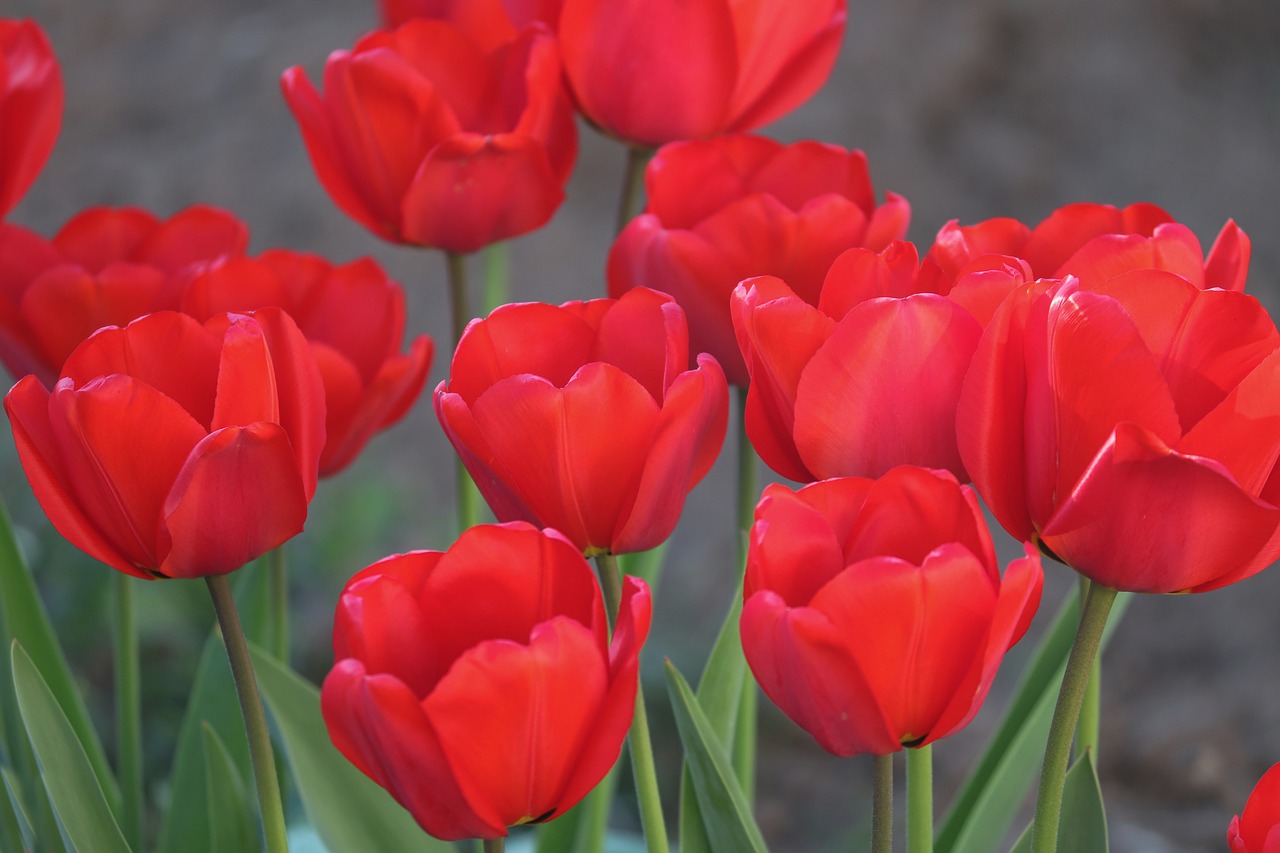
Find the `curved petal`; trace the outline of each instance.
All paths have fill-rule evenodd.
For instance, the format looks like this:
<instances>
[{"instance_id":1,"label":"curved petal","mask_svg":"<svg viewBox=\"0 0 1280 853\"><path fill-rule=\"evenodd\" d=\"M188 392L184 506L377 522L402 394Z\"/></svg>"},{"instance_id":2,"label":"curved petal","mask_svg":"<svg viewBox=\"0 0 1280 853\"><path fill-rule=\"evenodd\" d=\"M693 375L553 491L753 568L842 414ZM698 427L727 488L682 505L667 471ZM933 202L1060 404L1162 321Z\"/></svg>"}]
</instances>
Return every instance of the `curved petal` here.
<instances>
[{"instance_id":1,"label":"curved petal","mask_svg":"<svg viewBox=\"0 0 1280 853\"><path fill-rule=\"evenodd\" d=\"M0 218L4 217L21 198L39 174L54 146L60 129L64 98L62 75L56 57L45 33L34 20L0 20L0 148L5 154L0 168Z\"/></svg>"},{"instance_id":2,"label":"curved petal","mask_svg":"<svg viewBox=\"0 0 1280 853\"><path fill-rule=\"evenodd\" d=\"M639 286L627 291L616 300L601 317L595 350L589 360L612 364L638 381L658 403L662 404L672 383L689 369L688 335L685 314L670 295Z\"/></svg>"},{"instance_id":3,"label":"curved petal","mask_svg":"<svg viewBox=\"0 0 1280 853\"><path fill-rule=\"evenodd\" d=\"M785 175L770 180L768 167L788 148L779 142L762 136L746 134L727 134L710 138L672 142L656 150L645 172L646 214L657 219L658 227L673 230L688 230L732 202L752 193L789 190L798 175L807 175L809 170L787 169ZM697 186L698 192L688 192L691 186ZM824 191L831 185L823 181ZM824 151L835 146L821 146Z\"/></svg>"},{"instance_id":4,"label":"curved petal","mask_svg":"<svg viewBox=\"0 0 1280 853\"><path fill-rule=\"evenodd\" d=\"M1280 797L1280 763L1271 767L1260 779L1249 796L1242 815L1234 820L1232 826L1241 841L1239 848L1233 845L1232 853L1274 853L1280 846Z\"/></svg>"},{"instance_id":5,"label":"curved petal","mask_svg":"<svg viewBox=\"0 0 1280 853\"><path fill-rule=\"evenodd\" d=\"M969 226L960 226L956 220L951 220L940 229L933 244L926 255L926 259L936 264L948 278L954 280L963 268L975 258L983 255L994 254L1023 257L1023 249L1031 230L1020 221L1010 218L994 218ZM1045 272L1037 272L1038 277L1046 276Z\"/></svg>"},{"instance_id":6,"label":"curved petal","mask_svg":"<svg viewBox=\"0 0 1280 853\"><path fill-rule=\"evenodd\" d=\"M1237 291L1244 291L1251 254L1251 242L1246 233L1232 220L1228 220L1221 230L1212 247L1205 262L1204 279L1205 287Z\"/></svg>"},{"instance_id":7,"label":"curved petal","mask_svg":"<svg viewBox=\"0 0 1280 853\"><path fill-rule=\"evenodd\" d=\"M839 488L839 498L860 509L859 492L865 493L867 481L850 478L815 484L797 494L778 484L768 485L755 510L755 520L751 528L744 584L744 595L748 600L757 592L768 590L789 607L805 607L821 588L843 570L846 564L843 553L844 530L833 526L832 521L817 507L813 506L811 489L821 488L825 484L848 484Z\"/></svg>"},{"instance_id":8,"label":"curved petal","mask_svg":"<svg viewBox=\"0 0 1280 853\"><path fill-rule=\"evenodd\" d=\"M368 675L390 674L400 681L416 696L426 696L452 661L452 656L443 661L432 641L431 626L420 604L420 590L442 555L435 552L414 552L386 558L348 581L341 594L334 617L333 646L335 661L355 657Z\"/></svg>"},{"instance_id":9,"label":"curved petal","mask_svg":"<svg viewBox=\"0 0 1280 853\"><path fill-rule=\"evenodd\" d=\"M172 275L198 262L209 261L220 257L242 255L247 248L249 240L249 230L246 224L226 210L208 205L195 205L181 211L161 223L141 241L134 251L133 260L156 267Z\"/></svg>"},{"instance_id":10,"label":"curved petal","mask_svg":"<svg viewBox=\"0 0 1280 853\"><path fill-rule=\"evenodd\" d=\"M856 305L874 298L885 297L901 298L920 292L915 286L919 260L914 244L899 240L880 252L859 248L851 248L840 255L831 265L822 286L818 307L834 319L840 320Z\"/></svg>"},{"instance_id":11,"label":"curved petal","mask_svg":"<svg viewBox=\"0 0 1280 853\"><path fill-rule=\"evenodd\" d=\"M51 242L65 261L79 265L96 274L112 263L133 260L139 247L154 230L160 226L160 219L141 208L131 207L114 208L100 206L84 209L65 224Z\"/></svg>"}]
</instances>

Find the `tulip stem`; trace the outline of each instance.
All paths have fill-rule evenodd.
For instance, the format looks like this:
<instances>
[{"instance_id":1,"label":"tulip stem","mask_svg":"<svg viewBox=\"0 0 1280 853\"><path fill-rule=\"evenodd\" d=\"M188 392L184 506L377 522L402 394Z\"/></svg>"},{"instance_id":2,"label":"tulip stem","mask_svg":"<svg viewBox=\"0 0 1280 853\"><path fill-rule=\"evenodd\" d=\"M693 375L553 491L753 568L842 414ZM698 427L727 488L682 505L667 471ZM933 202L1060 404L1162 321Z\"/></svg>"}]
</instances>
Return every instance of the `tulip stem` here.
<instances>
[{"instance_id":1,"label":"tulip stem","mask_svg":"<svg viewBox=\"0 0 1280 853\"><path fill-rule=\"evenodd\" d=\"M639 202L642 192L645 169L649 160L654 153L654 149L644 146L628 145L623 184L617 214L615 233L620 233L639 212Z\"/></svg>"},{"instance_id":2,"label":"tulip stem","mask_svg":"<svg viewBox=\"0 0 1280 853\"><path fill-rule=\"evenodd\" d=\"M446 252L452 332L452 349L455 353L461 337L470 318L466 268L466 255L454 252ZM455 488L459 534L476 524L478 516L478 492L460 456L455 463Z\"/></svg>"},{"instance_id":3,"label":"tulip stem","mask_svg":"<svg viewBox=\"0 0 1280 853\"><path fill-rule=\"evenodd\" d=\"M738 440L737 453L738 486L737 499L737 552L739 573L745 572L750 530L754 520L754 509L757 502L757 454L746 433L746 410L747 388L734 388L737 407ZM758 705L758 691L755 679L747 676L743 680L732 747L732 760L735 773L748 805L754 801Z\"/></svg>"},{"instance_id":4,"label":"tulip stem","mask_svg":"<svg viewBox=\"0 0 1280 853\"><path fill-rule=\"evenodd\" d=\"M504 853L505 847L505 838L500 837L493 839L484 839L483 844L483 853Z\"/></svg>"},{"instance_id":5,"label":"tulip stem","mask_svg":"<svg viewBox=\"0 0 1280 853\"><path fill-rule=\"evenodd\" d=\"M872 853L892 853L893 805L893 753L885 755L874 755L874 775L872 833Z\"/></svg>"},{"instance_id":6,"label":"tulip stem","mask_svg":"<svg viewBox=\"0 0 1280 853\"><path fill-rule=\"evenodd\" d=\"M644 699L641 679L637 678L635 711L628 742L643 832L649 853L668 853L669 847ZM621 602L622 579L616 556L606 553L594 557L600 575L606 610L612 626L617 620Z\"/></svg>"},{"instance_id":7,"label":"tulip stem","mask_svg":"<svg viewBox=\"0 0 1280 853\"><path fill-rule=\"evenodd\" d=\"M508 242L498 242L489 245L483 250L484 288L484 305L486 314L509 301Z\"/></svg>"},{"instance_id":8,"label":"tulip stem","mask_svg":"<svg viewBox=\"0 0 1280 853\"><path fill-rule=\"evenodd\" d=\"M1037 799L1032 835L1032 853L1052 853L1056 850L1068 759L1088 680L1096 658L1108 616L1118 591L1093 582L1085 600L1076 637L1067 662L1048 738Z\"/></svg>"},{"instance_id":9,"label":"tulip stem","mask_svg":"<svg viewBox=\"0 0 1280 853\"><path fill-rule=\"evenodd\" d=\"M142 820L144 804L139 653L134 596L133 577L116 572L116 617L114 621L115 637L115 694L118 771L122 797L121 829L133 850L142 850Z\"/></svg>"},{"instance_id":10,"label":"tulip stem","mask_svg":"<svg viewBox=\"0 0 1280 853\"><path fill-rule=\"evenodd\" d=\"M1079 722L1077 726L1074 754L1077 758L1092 748L1096 762L1100 733L1101 669L1100 660L1095 656L1085 690ZM1079 584L1081 601L1087 600L1091 580L1081 575Z\"/></svg>"},{"instance_id":11,"label":"tulip stem","mask_svg":"<svg viewBox=\"0 0 1280 853\"><path fill-rule=\"evenodd\" d=\"M248 649L229 584L225 575L210 575L205 578L222 634L234 680L247 736L268 853L288 853L287 832L272 749L264 711Z\"/></svg>"},{"instance_id":12,"label":"tulip stem","mask_svg":"<svg viewBox=\"0 0 1280 853\"><path fill-rule=\"evenodd\" d=\"M909 853L931 853L933 846L933 795L932 750L931 743L919 747L906 749L908 797L907 804L907 837Z\"/></svg>"},{"instance_id":13,"label":"tulip stem","mask_svg":"<svg viewBox=\"0 0 1280 853\"><path fill-rule=\"evenodd\" d=\"M270 584L273 627L274 655L281 663L288 665L290 644L289 637L288 586L287 566L284 553L284 545L270 550L266 556Z\"/></svg>"}]
</instances>

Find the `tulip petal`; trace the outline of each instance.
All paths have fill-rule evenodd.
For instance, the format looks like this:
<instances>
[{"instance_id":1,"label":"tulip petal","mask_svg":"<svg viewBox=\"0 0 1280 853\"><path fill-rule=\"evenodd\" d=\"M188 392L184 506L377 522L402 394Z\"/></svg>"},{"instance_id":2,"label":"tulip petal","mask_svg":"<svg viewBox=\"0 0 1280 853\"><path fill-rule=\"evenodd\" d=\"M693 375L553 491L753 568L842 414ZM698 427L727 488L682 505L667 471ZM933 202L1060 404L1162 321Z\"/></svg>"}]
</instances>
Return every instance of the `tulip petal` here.
<instances>
[{"instance_id":1,"label":"tulip petal","mask_svg":"<svg viewBox=\"0 0 1280 853\"><path fill-rule=\"evenodd\" d=\"M1031 231L1019 251L993 250L1006 254L1014 254L1027 260L1037 277L1050 277L1061 278L1065 274L1076 274L1070 269L1063 270L1064 263L1081 247L1094 238L1109 234L1128 234L1123 226L1120 211L1111 205L1092 203L1075 203L1058 208Z\"/></svg>"},{"instance_id":2,"label":"tulip petal","mask_svg":"<svg viewBox=\"0 0 1280 853\"><path fill-rule=\"evenodd\" d=\"M595 351L590 360L606 362L617 367L638 381L661 406L668 388L689 367L688 334L684 313L669 295L642 287L629 290L618 299L601 318Z\"/></svg>"},{"instance_id":3,"label":"tulip petal","mask_svg":"<svg viewBox=\"0 0 1280 853\"><path fill-rule=\"evenodd\" d=\"M45 33L35 21L6 19L0 22L0 149L4 153L3 166L0 170L0 218L4 217L21 198L39 174L55 144L61 124L64 96L62 76L56 57Z\"/></svg>"},{"instance_id":4,"label":"tulip petal","mask_svg":"<svg viewBox=\"0 0 1280 853\"><path fill-rule=\"evenodd\" d=\"M148 235L160 226L160 220L149 212L135 207L112 208L108 207L92 207L82 211L67 222L53 239L54 246L65 261L79 265L93 273L98 273L112 263L134 259L138 250Z\"/></svg>"},{"instance_id":5,"label":"tulip petal","mask_svg":"<svg viewBox=\"0 0 1280 853\"><path fill-rule=\"evenodd\" d=\"M1105 586L1128 591L1160 593L1207 590L1240 580L1264 568L1277 556L1274 544L1269 545L1280 521L1280 511L1243 491L1223 466L1213 460L1182 455L1170 449L1157 435L1134 424L1120 423L1083 476L1044 528L1042 537L1046 545L1082 574Z\"/></svg>"},{"instance_id":6,"label":"tulip petal","mask_svg":"<svg viewBox=\"0 0 1280 853\"><path fill-rule=\"evenodd\" d=\"M302 531L306 519L308 498L289 435L279 424L260 422L241 427L229 427L211 433L195 446L163 503L163 527L159 536L159 572L170 577L189 577L230 573Z\"/></svg>"},{"instance_id":7,"label":"tulip petal","mask_svg":"<svg viewBox=\"0 0 1280 853\"><path fill-rule=\"evenodd\" d=\"M335 661L355 657L369 675L385 674L395 676L417 697L428 694L453 658L442 656L432 642L431 627L420 604L420 588L442 556L437 552L413 552L384 559L350 580L343 590L335 613L333 639Z\"/></svg>"},{"instance_id":8,"label":"tulip petal","mask_svg":"<svg viewBox=\"0 0 1280 853\"><path fill-rule=\"evenodd\" d=\"M494 454L467 404L460 395L445 392L445 383L441 382L434 393L433 402L437 417L448 439L497 520L503 522L521 520L537 524L538 517L534 510L510 487L503 463Z\"/></svg>"},{"instance_id":9,"label":"tulip petal","mask_svg":"<svg viewBox=\"0 0 1280 853\"><path fill-rule=\"evenodd\" d=\"M591 630L561 615L535 627L527 646L504 640L485 641L465 652L423 703L423 709L436 731L463 793L471 803L485 803L508 826L550 819L560 814L560 796L572 774L572 762L581 752L607 688L608 671ZM611 765L599 767L601 778ZM619 749L623 733L618 733Z\"/></svg>"},{"instance_id":10,"label":"tulip petal","mask_svg":"<svg viewBox=\"0 0 1280 853\"><path fill-rule=\"evenodd\" d=\"M882 297L902 298L920 292L915 286L919 263L915 245L899 240L881 252L855 247L843 252L831 265L822 285L820 298L816 303L821 310L835 320L841 320L854 306L871 299Z\"/></svg>"},{"instance_id":11,"label":"tulip petal","mask_svg":"<svg viewBox=\"0 0 1280 853\"><path fill-rule=\"evenodd\" d=\"M1232 220L1228 220L1220 232L1211 248L1205 263L1204 279L1206 288L1218 288L1235 291L1244 291L1251 254L1251 242L1246 233Z\"/></svg>"},{"instance_id":12,"label":"tulip petal","mask_svg":"<svg viewBox=\"0 0 1280 853\"><path fill-rule=\"evenodd\" d=\"M778 484L768 485L755 510L755 521L750 531L750 545L744 583L744 597L749 599L758 592L768 590L789 607L805 607L820 589L844 569L843 544L847 526L834 521L821 510L830 505L850 507L852 516L857 514L871 482L855 478L842 478L813 484L797 494ZM817 491L834 491L836 500L819 502ZM778 530L786 532L784 536L772 532Z\"/></svg>"},{"instance_id":13,"label":"tulip petal","mask_svg":"<svg viewBox=\"0 0 1280 853\"><path fill-rule=\"evenodd\" d=\"M157 225L138 245L133 258L173 275L197 262L208 261L219 257L240 255L248 248L249 228L231 213L216 207L205 205L196 205L185 209Z\"/></svg>"},{"instance_id":14,"label":"tulip petal","mask_svg":"<svg viewBox=\"0 0 1280 853\"><path fill-rule=\"evenodd\" d=\"M789 189L788 179L796 180L791 174L769 181L767 174L761 174L767 165L785 149L782 143L766 137L746 134L729 134L711 139L671 142L654 153L645 172L646 212L669 230L688 230L735 200L755 192ZM761 179L767 180L768 186L758 186ZM691 186L697 186L698 192L688 192ZM831 185L826 182L823 192Z\"/></svg>"},{"instance_id":15,"label":"tulip petal","mask_svg":"<svg viewBox=\"0 0 1280 853\"><path fill-rule=\"evenodd\" d=\"M900 299L877 299L853 307L805 368L796 391L794 436L797 450L806 467L821 479L837 476L878 476L900 464L947 468L964 478L964 469L955 442L955 413L962 382L982 332L976 320L944 297L923 294Z\"/></svg>"}]
</instances>

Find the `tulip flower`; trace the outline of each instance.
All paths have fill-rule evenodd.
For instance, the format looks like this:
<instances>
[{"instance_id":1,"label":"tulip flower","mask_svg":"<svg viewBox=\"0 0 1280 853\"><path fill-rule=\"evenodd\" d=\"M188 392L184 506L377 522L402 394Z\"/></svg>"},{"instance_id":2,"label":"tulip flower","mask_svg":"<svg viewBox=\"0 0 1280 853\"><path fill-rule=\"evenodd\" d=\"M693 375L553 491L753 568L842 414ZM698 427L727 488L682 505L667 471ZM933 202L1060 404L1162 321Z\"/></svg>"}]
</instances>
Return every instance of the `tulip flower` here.
<instances>
[{"instance_id":1,"label":"tulip flower","mask_svg":"<svg viewBox=\"0 0 1280 853\"><path fill-rule=\"evenodd\" d=\"M865 154L813 141L786 145L760 137L740 135L664 146L650 162L645 175L648 204L646 211L629 223L614 243L608 258L609 293L615 297L638 285L670 292L688 315L692 352L710 352L724 368L731 384L746 386L748 372L736 346L728 299L739 280L767 274L783 278L804 299L814 305L828 268L842 251L859 246L879 251L905 234L911 213L907 201L892 192L877 206Z\"/></svg>"},{"instance_id":2,"label":"tulip flower","mask_svg":"<svg viewBox=\"0 0 1280 853\"><path fill-rule=\"evenodd\" d=\"M247 227L229 212L209 206L193 206L163 220L140 208L91 207L74 217L49 241L16 225L0 224L0 359L15 378L32 372L51 387L70 353L96 330L109 325L123 325L149 312L178 309L186 279L196 264L244 253L249 237Z\"/></svg>"},{"instance_id":3,"label":"tulip flower","mask_svg":"<svg viewBox=\"0 0 1280 853\"><path fill-rule=\"evenodd\" d=\"M488 47L483 37L439 20L413 20L394 31L369 33L350 50L331 53L324 70L324 95L316 91L299 66L287 70L282 77L283 92L300 127L315 172L335 203L348 215L385 240L464 253L536 228L548 221L564 197L563 189L576 156L576 132L572 111L562 85L559 59L553 37L540 27L529 27L511 41Z\"/></svg>"},{"instance_id":4,"label":"tulip flower","mask_svg":"<svg viewBox=\"0 0 1280 853\"><path fill-rule=\"evenodd\" d=\"M722 370L709 355L699 356L696 368L689 369L684 315L671 297L641 287L616 300L602 299L554 306L535 303L506 305L468 326L453 357L449 379L435 389L435 408L444 430L499 521L525 520L561 531L588 555L645 551L664 541L675 527L687 493L707 473L719 452L727 426L727 387Z\"/></svg>"},{"instance_id":5,"label":"tulip flower","mask_svg":"<svg viewBox=\"0 0 1280 853\"><path fill-rule=\"evenodd\" d=\"M1016 538L1032 538L1085 576L1111 589L1156 593L1205 591L1249 577L1280 555L1276 533L1280 518L1280 477L1275 472L1280 443L1280 334L1264 308L1252 297L1234 290L1202 289L1172 272L1146 269L1129 272L1091 290L1075 279L1026 285L1010 294L986 329L961 392L957 418L960 455L977 488L1000 523Z\"/></svg>"},{"instance_id":6,"label":"tulip flower","mask_svg":"<svg viewBox=\"0 0 1280 853\"><path fill-rule=\"evenodd\" d=\"M837 0L564 0L560 13L558 33L567 77L579 108L588 120L609 134L640 146L655 147L669 142L751 130L778 119L807 100L825 82L834 65L843 37L847 2Z\"/></svg>"},{"instance_id":7,"label":"tulip flower","mask_svg":"<svg viewBox=\"0 0 1280 853\"><path fill-rule=\"evenodd\" d=\"M40 26L32 20L0 19L0 220L7 215L34 182L54 147L60 128L64 96L61 72L48 38Z\"/></svg>"},{"instance_id":8,"label":"tulip flower","mask_svg":"<svg viewBox=\"0 0 1280 853\"><path fill-rule=\"evenodd\" d=\"M324 681L320 705L333 742L348 759L405 807L428 833L445 840L503 837L510 826L554 819L574 805L601 780L617 760L633 714L637 693L639 651L649 631L651 603L645 582L628 576L612 641L595 575L576 547L553 530L542 531L518 522L469 528L445 553L421 551L389 557L357 573L343 589L334 622L335 666Z\"/></svg>"},{"instance_id":9,"label":"tulip flower","mask_svg":"<svg viewBox=\"0 0 1280 853\"><path fill-rule=\"evenodd\" d=\"M559 15L560 0L379 0L381 20L386 29L395 29L412 20L427 19L447 21L462 28L487 48L513 39L522 28L536 21L541 22L554 32Z\"/></svg>"},{"instance_id":10,"label":"tulip flower","mask_svg":"<svg viewBox=\"0 0 1280 853\"><path fill-rule=\"evenodd\" d=\"M941 229L925 261L936 265L953 278L960 268L978 256L990 253L1019 256L1028 262L1035 278L1061 278L1072 274L1089 288L1134 269L1163 269L1180 275L1197 287L1243 290L1252 248L1248 237L1231 219L1224 225L1206 259L1196 235L1158 206L1140 203L1120 209L1104 204L1080 203L1061 207L1032 230L1014 219L999 218L964 227L952 221Z\"/></svg>"},{"instance_id":11,"label":"tulip flower","mask_svg":"<svg viewBox=\"0 0 1280 853\"><path fill-rule=\"evenodd\" d=\"M766 487L751 530L740 627L745 659L767 696L826 750L838 756L893 753L905 747L921 747L956 732L971 720L983 702L1005 652L1023 636L1038 606L1043 580L1038 554L1028 546L1026 556L1012 561L1001 579L995 554L976 496L947 473L903 465L877 480L854 478L825 480L794 492L777 484Z\"/></svg>"},{"instance_id":12,"label":"tulip flower","mask_svg":"<svg viewBox=\"0 0 1280 853\"><path fill-rule=\"evenodd\" d=\"M1280 763L1272 766L1261 778L1246 802L1242 816L1233 816L1227 832L1227 838L1231 853L1280 853Z\"/></svg>"},{"instance_id":13,"label":"tulip flower","mask_svg":"<svg viewBox=\"0 0 1280 853\"><path fill-rule=\"evenodd\" d=\"M750 377L745 412L747 435L765 463L781 475L804 482L843 476L878 476L903 463L946 469L962 480L968 479L956 444L955 417L961 386L985 324L1003 298L1029 275L1022 261L988 255L954 282L946 282L918 266L914 245L896 241L880 253L854 248L841 255L831 267L816 299L804 299L780 279L768 276L749 279L736 286L730 306L738 341Z\"/></svg>"},{"instance_id":14,"label":"tulip flower","mask_svg":"<svg viewBox=\"0 0 1280 853\"><path fill-rule=\"evenodd\" d=\"M71 354L51 394L34 375L20 380L4 398L19 456L36 497L58 531L81 550L124 573L142 578L203 576L229 573L301 531L316 484L318 460L324 441L324 400L320 377L305 340L288 315L272 307L250 315L221 315L202 325L187 314L156 312L122 327L102 328Z\"/></svg>"},{"instance_id":15,"label":"tulip flower","mask_svg":"<svg viewBox=\"0 0 1280 853\"><path fill-rule=\"evenodd\" d=\"M326 443L320 459L320 476L332 475L348 465L376 432L391 426L406 414L422 390L433 353L432 339L423 334L414 340L407 355L399 352L405 329L404 293L376 262L368 258L337 266L318 256L283 250L271 250L254 259L241 257L216 261L194 274L184 293L182 309L200 320L231 311L247 311L270 305L282 308L291 315L310 344L324 383L326 404Z\"/></svg>"}]
</instances>

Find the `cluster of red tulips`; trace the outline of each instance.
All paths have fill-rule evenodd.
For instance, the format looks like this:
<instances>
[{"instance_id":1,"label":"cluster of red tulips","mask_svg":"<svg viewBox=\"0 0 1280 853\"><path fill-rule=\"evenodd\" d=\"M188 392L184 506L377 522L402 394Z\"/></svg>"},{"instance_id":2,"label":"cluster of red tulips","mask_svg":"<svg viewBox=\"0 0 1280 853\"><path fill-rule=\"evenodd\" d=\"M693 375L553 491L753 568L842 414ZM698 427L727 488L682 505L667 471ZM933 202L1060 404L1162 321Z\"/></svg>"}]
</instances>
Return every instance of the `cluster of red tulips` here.
<instances>
[{"instance_id":1,"label":"cluster of red tulips","mask_svg":"<svg viewBox=\"0 0 1280 853\"><path fill-rule=\"evenodd\" d=\"M449 549L392 555L352 575L337 603L333 666L316 700L334 747L440 840L480 839L493 852L515 825L545 824L545 844L602 850L605 820L552 824L585 798L607 815L613 768L628 737L645 842L656 853L669 845L637 672L655 601L646 581L621 571L617 557L661 547L723 448L735 389L744 437L773 472L802 486L754 487L754 454L740 461L744 577L696 697L673 668L668 675L688 771L677 830L683 851L764 849L751 813L756 687L831 754L877 756L872 849L891 851L893 754L908 752L908 843L913 853L934 849L929 745L962 729L979 711L1006 652L1026 634L1041 603L1043 555L1079 573L1078 633L1065 660L1051 731L1032 746L1043 759L1035 819L1023 842L1043 853L1083 825L1077 779L1096 792L1097 649L1117 593L1201 593L1255 575L1280 556L1280 330L1245 286L1251 243L1232 221L1208 248L1160 207L1068 203L1034 227L1009 218L943 226L928 248L905 241L911 207L893 192L878 200L865 154L818 142L783 143L749 133L800 105L826 81L844 35L845 0L403 0L381 3L384 27L329 55L319 88L297 67L283 72L282 89L318 178L339 208L382 240L446 252L455 309L452 361L432 403L459 463L458 537ZM36 497L57 530L85 553L135 579L205 578L215 604L244 711L266 850L288 847L269 735L225 577L301 533L319 480L341 470L418 400L434 353L426 335L405 343L405 295L372 258L342 263L280 247L248 255L248 228L230 212L198 204L165 218L135 207L85 209L49 238L5 219L40 172L59 132L64 84L49 41L34 21L0 20L0 358L17 381L4 399L19 457ZM596 298L556 305L511 303L473 320L465 304L464 255L542 227L560 207L577 152L576 116L627 145L629 170L621 215ZM1280 784L1274 767L1228 832L1232 853L1280 851ZM104 792L127 850L145 847L147 796L122 775L118 799ZM979 499L1024 549L1002 572ZM76 838L77 809L40 786L64 837ZM14 820L23 846L54 850L37 821ZM476 524L476 491L499 523ZM951 830L938 833L938 849L957 850ZM987 821L975 807L955 820Z\"/></svg>"}]
</instances>

